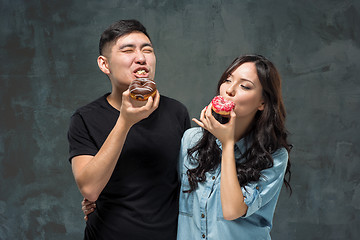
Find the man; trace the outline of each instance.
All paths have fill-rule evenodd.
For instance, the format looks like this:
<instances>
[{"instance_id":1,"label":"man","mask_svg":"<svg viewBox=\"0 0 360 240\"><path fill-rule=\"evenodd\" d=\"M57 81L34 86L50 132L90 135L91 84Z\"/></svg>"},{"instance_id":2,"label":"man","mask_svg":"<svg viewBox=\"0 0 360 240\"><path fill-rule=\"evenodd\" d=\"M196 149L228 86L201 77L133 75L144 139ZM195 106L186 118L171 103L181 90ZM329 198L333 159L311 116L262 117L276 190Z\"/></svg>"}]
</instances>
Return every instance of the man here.
<instances>
[{"instance_id":1,"label":"man","mask_svg":"<svg viewBox=\"0 0 360 240\"><path fill-rule=\"evenodd\" d=\"M122 20L113 24L104 31L101 37L99 47L100 55L97 60L99 68L107 75L111 82L112 92L79 109L72 116L68 134L70 150L70 159L74 176L80 191L84 198L90 201L96 201L96 208L94 212L88 215L84 239L128 239L133 240L142 239L176 239L178 204L178 189L177 161L182 134L190 125L189 117L186 109L181 103L164 96L160 96L159 92L140 107L138 102L129 97L128 85L137 77L149 77L154 79L155 73L156 59L151 41L144 26L136 20Z\"/></svg>"}]
</instances>

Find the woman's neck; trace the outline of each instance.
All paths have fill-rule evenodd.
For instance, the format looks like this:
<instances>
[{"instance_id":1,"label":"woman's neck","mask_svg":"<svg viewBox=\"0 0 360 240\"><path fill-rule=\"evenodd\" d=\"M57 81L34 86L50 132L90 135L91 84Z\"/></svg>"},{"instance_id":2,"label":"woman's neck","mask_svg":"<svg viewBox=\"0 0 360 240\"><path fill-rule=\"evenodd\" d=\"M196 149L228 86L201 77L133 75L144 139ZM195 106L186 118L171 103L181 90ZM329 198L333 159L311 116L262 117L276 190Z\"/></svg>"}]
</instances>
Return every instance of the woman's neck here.
<instances>
[{"instance_id":1,"label":"woman's neck","mask_svg":"<svg viewBox=\"0 0 360 240\"><path fill-rule=\"evenodd\" d=\"M251 118L247 119L236 119L235 128L235 140L236 142L240 140L241 138L245 137L245 136L248 132L250 128L252 123L253 123L254 118Z\"/></svg>"}]
</instances>

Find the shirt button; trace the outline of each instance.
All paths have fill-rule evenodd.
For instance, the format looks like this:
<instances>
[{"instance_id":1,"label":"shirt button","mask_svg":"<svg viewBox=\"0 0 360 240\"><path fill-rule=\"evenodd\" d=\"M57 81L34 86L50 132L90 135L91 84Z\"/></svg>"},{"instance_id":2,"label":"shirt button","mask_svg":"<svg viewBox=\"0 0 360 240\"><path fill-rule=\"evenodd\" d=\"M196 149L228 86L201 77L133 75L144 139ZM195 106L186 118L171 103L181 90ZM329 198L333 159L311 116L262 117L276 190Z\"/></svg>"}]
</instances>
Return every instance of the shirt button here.
<instances>
[{"instance_id":1,"label":"shirt button","mask_svg":"<svg viewBox=\"0 0 360 240\"><path fill-rule=\"evenodd\" d=\"M214 177L213 175L212 180L215 180L215 176Z\"/></svg>"},{"instance_id":2,"label":"shirt button","mask_svg":"<svg viewBox=\"0 0 360 240\"><path fill-rule=\"evenodd\" d=\"M202 234L202 238L205 238L205 234Z\"/></svg>"},{"instance_id":3,"label":"shirt button","mask_svg":"<svg viewBox=\"0 0 360 240\"><path fill-rule=\"evenodd\" d=\"M203 214L201 214L201 218L204 218L206 216Z\"/></svg>"},{"instance_id":4,"label":"shirt button","mask_svg":"<svg viewBox=\"0 0 360 240\"><path fill-rule=\"evenodd\" d=\"M259 190L259 188L260 187L256 186L256 189Z\"/></svg>"}]
</instances>

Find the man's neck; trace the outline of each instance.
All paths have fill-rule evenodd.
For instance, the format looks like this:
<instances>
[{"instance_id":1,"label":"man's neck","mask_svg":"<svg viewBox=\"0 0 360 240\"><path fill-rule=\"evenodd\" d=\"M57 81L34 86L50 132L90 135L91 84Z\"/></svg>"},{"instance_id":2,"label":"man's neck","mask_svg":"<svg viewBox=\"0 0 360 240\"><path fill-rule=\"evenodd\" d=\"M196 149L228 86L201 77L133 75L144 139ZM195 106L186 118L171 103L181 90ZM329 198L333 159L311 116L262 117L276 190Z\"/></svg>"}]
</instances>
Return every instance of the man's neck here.
<instances>
[{"instance_id":1,"label":"man's neck","mask_svg":"<svg viewBox=\"0 0 360 240\"><path fill-rule=\"evenodd\" d=\"M120 109L122 102L122 91L120 94L120 92L118 93L113 91L107 96L107 100L110 105L116 109L120 111Z\"/></svg>"}]
</instances>

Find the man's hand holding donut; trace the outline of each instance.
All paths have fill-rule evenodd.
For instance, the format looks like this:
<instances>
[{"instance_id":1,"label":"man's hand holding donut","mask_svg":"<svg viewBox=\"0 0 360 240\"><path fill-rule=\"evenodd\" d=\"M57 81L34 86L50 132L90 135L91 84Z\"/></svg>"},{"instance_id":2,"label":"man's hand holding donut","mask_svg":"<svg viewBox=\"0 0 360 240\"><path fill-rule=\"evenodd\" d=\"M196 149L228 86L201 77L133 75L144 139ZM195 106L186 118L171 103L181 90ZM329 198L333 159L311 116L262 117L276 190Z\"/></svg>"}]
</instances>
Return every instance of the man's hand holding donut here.
<instances>
[{"instance_id":1,"label":"man's hand holding donut","mask_svg":"<svg viewBox=\"0 0 360 240\"><path fill-rule=\"evenodd\" d=\"M122 98L122 104L120 109L120 113L119 120L123 118L124 124L130 126L130 127L143 119L147 118L150 114L158 108L159 103L160 99L160 95L158 91L154 97L150 97L145 101L138 101L131 98L130 95L129 90L128 90L123 93Z\"/></svg>"}]
</instances>

